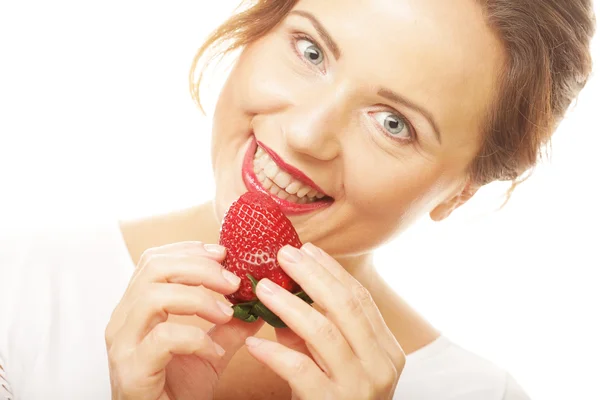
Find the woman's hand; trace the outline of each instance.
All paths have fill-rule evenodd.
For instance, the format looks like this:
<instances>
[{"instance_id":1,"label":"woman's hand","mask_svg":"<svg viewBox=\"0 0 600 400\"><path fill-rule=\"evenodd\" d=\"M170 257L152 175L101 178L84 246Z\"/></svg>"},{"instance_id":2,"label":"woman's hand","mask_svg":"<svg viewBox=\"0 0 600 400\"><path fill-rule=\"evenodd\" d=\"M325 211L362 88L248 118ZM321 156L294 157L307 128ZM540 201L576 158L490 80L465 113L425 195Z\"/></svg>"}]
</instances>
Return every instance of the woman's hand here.
<instances>
[{"instance_id":1,"label":"woman's hand","mask_svg":"<svg viewBox=\"0 0 600 400\"><path fill-rule=\"evenodd\" d=\"M123 297L113 313L105 333L108 354L113 400L159 399L163 400L212 399L219 378L232 356L243 344L246 337L255 334L261 326L259 322L251 324L232 319L232 310L226 303L220 304L211 295L211 291L226 295L235 292L239 286L239 278L225 271L220 264L225 255L225 249L219 246L202 244L197 242L183 242L148 250L143 254ZM195 315L216 325L207 333L199 327L168 320L169 315Z\"/></svg>"},{"instance_id":2,"label":"woman's hand","mask_svg":"<svg viewBox=\"0 0 600 400\"><path fill-rule=\"evenodd\" d=\"M287 246L279 254L280 265L324 311L323 314L296 297L266 279L261 280L257 287L257 295L264 304L282 319L299 338L296 344L288 347L280 343L249 337L246 342L250 353L260 362L268 366L291 386L294 399L314 400L319 399L392 399L396 386L405 363L405 354L386 324L368 291L361 285L331 257L311 244L306 244L300 250ZM283 329L281 333L289 338L290 332Z\"/></svg>"}]
</instances>

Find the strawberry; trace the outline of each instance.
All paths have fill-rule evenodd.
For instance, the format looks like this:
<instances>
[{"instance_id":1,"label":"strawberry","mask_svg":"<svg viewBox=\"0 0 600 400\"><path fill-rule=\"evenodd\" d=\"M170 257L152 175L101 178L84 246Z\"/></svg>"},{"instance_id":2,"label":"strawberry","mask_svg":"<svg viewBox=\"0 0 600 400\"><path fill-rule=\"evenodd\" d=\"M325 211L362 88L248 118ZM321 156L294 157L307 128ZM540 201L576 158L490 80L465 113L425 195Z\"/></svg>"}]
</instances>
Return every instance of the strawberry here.
<instances>
[{"instance_id":1,"label":"strawberry","mask_svg":"<svg viewBox=\"0 0 600 400\"><path fill-rule=\"evenodd\" d=\"M240 288L235 293L225 296L233 305L234 317L251 323L260 317L274 327L285 327L284 323L258 300L255 291L256 285L262 278L267 278L290 292L294 293L308 303L313 303L295 281L286 274L280 266L277 260L277 255L280 249L287 244L300 249L302 244L290 220L286 217L277 204L268 195L257 192L247 192L231 205L226 213L221 226L219 244L227 249L226 257L222 263L223 267L241 278Z\"/></svg>"}]
</instances>

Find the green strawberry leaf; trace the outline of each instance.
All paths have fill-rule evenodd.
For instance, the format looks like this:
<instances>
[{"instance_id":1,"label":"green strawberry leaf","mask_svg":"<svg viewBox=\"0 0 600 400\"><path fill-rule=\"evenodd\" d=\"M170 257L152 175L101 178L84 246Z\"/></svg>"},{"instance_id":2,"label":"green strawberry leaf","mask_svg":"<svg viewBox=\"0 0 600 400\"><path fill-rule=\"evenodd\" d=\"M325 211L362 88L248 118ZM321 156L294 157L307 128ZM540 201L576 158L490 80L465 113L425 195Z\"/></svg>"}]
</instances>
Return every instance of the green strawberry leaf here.
<instances>
[{"instance_id":1,"label":"green strawberry leaf","mask_svg":"<svg viewBox=\"0 0 600 400\"><path fill-rule=\"evenodd\" d=\"M257 316L263 319L267 323L275 328L282 328L287 327L285 323L275 314L271 311L263 304L259 300L252 309L252 313Z\"/></svg>"},{"instance_id":2,"label":"green strawberry leaf","mask_svg":"<svg viewBox=\"0 0 600 400\"><path fill-rule=\"evenodd\" d=\"M233 308L234 312L233 317L244 321L247 322L253 322L257 320L257 317L251 313L252 307L251 305L241 305L240 304L233 306Z\"/></svg>"},{"instance_id":3,"label":"green strawberry leaf","mask_svg":"<svg viewBox=\"0 0 600 400\"><path fill-rule=\"evenodd\" d=\"M304 291L300 291L300 292L295 293L295 295L304 301L309 304L313 304L314 302Z\"/></svg>"},{"instance_id":4,"label":"green strawberry leaf","mask_svg":"<svg viewBox=\"0 0 600 400\"><path fill-rule=\"evenodd\" d=\"M234 311L234 317L246 322L253 322L260 318L261 318L270 325L276 328L285 328L287 326L279 317L266 307L263 303L257 299L252 301L237 304L232 307ZM303 291L301 291L293 294L309 304L313 304L313 300ZM247 276L251 282L253 292L254 294L258 282L251 274L247 274Z\"/></svg>"}]
</instances>

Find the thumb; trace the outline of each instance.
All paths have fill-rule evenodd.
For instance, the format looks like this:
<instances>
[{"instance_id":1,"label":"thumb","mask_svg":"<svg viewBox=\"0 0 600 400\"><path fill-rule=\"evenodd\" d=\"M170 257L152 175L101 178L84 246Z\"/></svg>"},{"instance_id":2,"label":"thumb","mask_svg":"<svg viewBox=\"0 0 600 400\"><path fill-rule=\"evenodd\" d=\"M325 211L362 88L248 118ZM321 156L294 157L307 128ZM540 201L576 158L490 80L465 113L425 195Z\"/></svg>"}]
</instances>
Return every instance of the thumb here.
<instances>
[{"instance_id":1,"label":"thumb","mask_svg":"<svg viewBox=\"0 0 600 400\"><path fill-rule=\"evenodd\" d=\"M246 338L257 333L264 324L264 320L260 319L254 322L250 323L242 321L236 318L232 318L228 323L220 325L213 326L207 333L215 343L219 344L226 352L216 367L220 373L228 364L235 354L245 343Z\"/></svg>"}]
</instances>

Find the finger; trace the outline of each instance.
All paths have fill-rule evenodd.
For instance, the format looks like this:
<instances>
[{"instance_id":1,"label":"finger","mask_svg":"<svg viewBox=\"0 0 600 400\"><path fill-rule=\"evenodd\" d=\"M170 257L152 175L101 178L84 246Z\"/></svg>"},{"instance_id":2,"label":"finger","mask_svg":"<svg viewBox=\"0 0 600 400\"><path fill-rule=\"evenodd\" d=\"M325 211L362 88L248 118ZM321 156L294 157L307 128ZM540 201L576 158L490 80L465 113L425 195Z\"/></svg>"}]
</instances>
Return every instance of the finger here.
<instances>
[{"instance_id":1,"label":"finger","mask_svg":"<svg viewBox=\"0 0 600 400\"><path fill-rule=\"evenodd\" d=\"M205 244L199 241L180 241L182 242L171 243L166 245L148 248L142 254L137 262L133 277L135 277L152 256L159 254L204 254L209 258L213 259L218 262L221 262L224 258L226 249L222 248L222 246L217 246L209 244Z\"/></svg>"},{"instance_id":2,"label":"finger","mask_svg":"<svg viewBox=\"0 0 600 400\"><path fill-rule=\"evenodd\" d=\"M184 242L149 250L142 256L146 260L140 263L143 267L138 268L135 275L131 280L120 302L112 313L111 318L105 332L106 344L110 346L116 333L124 325L132 301L140 296L140 292L144 292L147 284L159 282L165 282L176 283L193 286L202 286L224 295L233 293L239 288L240 278L226 270L216 261L208 257L220 258L211 253L223 252L222 247L218 245L214 251L213 246L200 246L193 242ZM181 253L173 253L178 249Z\"/></svg>"},{"instance_id":3,"label":"finger","mask_svg":"<svg viewBox=\"0 0 600 400\"><path fill-rule=\"evenodd\" d=\"M275 328L277 342L288 348L299 352L308 355L312 355L308 348L305 341L292 330L288 328Z\"/></svg>"},{"instance_id":4,"label":"finger","mask_svg":"<svg viewBox=\"0 0 600 400\"><path fill-rule=\"evenodd\" d=\"M142 268L133 280L136 285L147 283L162 282L176 283L194 286L204 286L212 290L222 294L231 294L237 290L240 282L240 278L223 268L221 264L214 260L208 258L201 254L155 254L147 258L147 262Z\"/></svg>"},{"instance_id":5,"label":"finger","mask_svg":"<svg viewBox=\"0 0 600 400\"><path fill-rule=\"evenodd\" d=\"M315 393L325 394L330 381L323 371L306 355L288 348L278 343L263 339L251 337L246 340L248 350L255 359L268 367L289 384L294 394L301 399L315 399Z\"/></svg>"},{"instance_id":6,"label":"finger","mask_svg":"<svg viewBox=\"0 0 600 400\"><path fill-rule=\"evenodd\" d=\"M364 311L372 325L373 331L377 333L377 337L397 369L402 372L405 362L405 354L396 338L387 325L381 313L369 291L362 285L339 264L336 260L321 249L308 242L302 249L308 253L323 266L346 287L351 288L350 290L359 301Z\"/></svg>"},{"instance_id":7,"label":"finger","mask_svg":"<svg viewBox=\"0 0 600 400\"><path fill-rule=\"evenodd\" d=\"M259 331L264 324L262 319L251 323L245 322L238 319L231 319L227 324L218 324L212 327L207 333L214 342L220 345L226 352L219 362L214 366L218 373L222 372L226 367L232 358L244 344L247 337L254 335Z\"/></svg>"},{"instance_id":8,"label":"finger","mask_svg":"<svg viewBox=\"0 0 600 400\"><path fill-rule=\"evenodd\" d=\"M359 367L358 361L348 343L338 328L329 319L299 298L267 279L262 279L257 286L256 292L258 297L264 305L281 318L286 325L305 341L308 349L321 368L329 373L336 379L343 377L348 371L356 371Z\"/></svg>"},{"instance_id":9,"label":"finger","mask_svg":"<svg viewBox=\"0 0 600 400\"><path fill-rule=\"evenodd\" d=\"M125 324L132 301L140 296L148 284L159 282L167 282L193 286L202 286L224 295L233 293L239 288L240 278L226 270L215 260L221 257L214 254L224 254L224 248L220 246L199 245L195 242L184 242L149 250L144 253L143 260L127 288L121 300L113 312L105 331L105 340L108 347L110 347L116 334Z\"/></svg>"},{"instance_id":10,"label":"finger","mask_svg":"<svg viewBox=\"0 0 600 400\"><path fill-rule=\"evenodd\" d=\"M299 250L287 245L280 253L280 263L282 267L325 312L326 317L332 321L346 339L355 355L369 368L376 371L378 366L389 364L389 359L379 344L373 326L364 311L361 303L351 290L352 288L345 285L339 280L304 249ZM326 346L322 338L315 338L307 342L315 347L315 342L319 340L321 346Z\"/></svg>"},{"instance_id":11,"label":"finger","mask_svg":"<svg viewBox=\"0 0 600 400\"><path fill-rule=\"evenodd\" d=\"M192 255L197 254L206 256L206 257L214 260L220 262L224 259L226 250L223 246L213 244L209 244L198 241L182 241L180 242L172 243L161 246L154 247L146 249L141 255L137 265L138 268L147 263L147 259L152 256L158 254L190 254Z\"/></svg>"},{"instance_id":12,"label":"finger","mask_svg":"<svg viewBox=\"0 0 600 400\"><path fill-rule=\"evenodd\" d=\"M158 325L149 333L135 350L135 358L137 366L133 368L149 377L163 371L174 355L195 355L213 364L218 363L223 352L211 339L208 334L198 327L170 322L165 322Z\"/></svg>"},{"instance_id":13,"label":"finger","mask_svg":"<svg viewBox=\"0 0 600 400\"><path fill-rule=\"evenodd\" d=\"M233 310L225 303L214 299L205 288L175 284L161 283L155 283L150 286L148 291L140 295L132 304L121 333L121 339L127 343L133 344L138 343L158 324L167 320L169 314L180 315L196 315L208 321L215 323L226 323L232 318Z\"/></svg>"}]
</instances>

